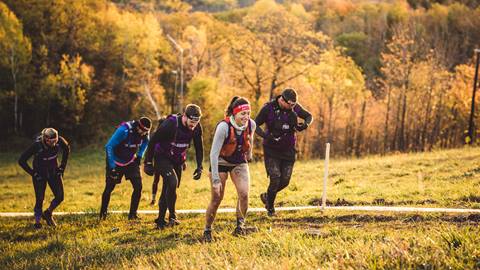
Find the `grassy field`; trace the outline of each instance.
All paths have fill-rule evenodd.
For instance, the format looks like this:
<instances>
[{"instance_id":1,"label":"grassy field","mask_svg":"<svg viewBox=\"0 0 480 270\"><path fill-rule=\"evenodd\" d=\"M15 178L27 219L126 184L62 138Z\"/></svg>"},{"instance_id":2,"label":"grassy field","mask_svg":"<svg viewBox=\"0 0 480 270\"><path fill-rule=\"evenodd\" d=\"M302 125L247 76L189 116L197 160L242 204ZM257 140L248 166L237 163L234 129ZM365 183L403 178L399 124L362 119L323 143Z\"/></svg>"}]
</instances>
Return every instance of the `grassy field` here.
<instances>
[{"instance_id":1,"label":"grassy field","mask_svg":"<svg viewBox=\"0 0 480 270\"><path fill-rule=\"evenodd\" d=\"M216 242L209 244L201 243L204 215L181 215L182 225L161 231L154 230L153 215L144 215L140 222L129 222L124 215L113 215L105 222L99 223L95 215L57 217L60 227L55 229L45 228L36 232L31 226L32 218L0 218L0 268L9 269L66 268L112 268L239 269L271 268L290 269L362 269L414 268L419 269L480 269L480 250L478 246L480 238L480 215L417 214L326 212L311 210L298 212L281 212L279 216L271 219L260 213L249 214L248 223L256 230L245 237L233 237L234 214L219 214L215 227ZM398 205L444 207L480 207L480 148L465 148L427 153L374 156L361 159L331 159L328 195L329 204L346 205ZM59 207L58 211L98 211L104 184L104 157L102 152L85 151L73 152L65 177L65 202ZM33 211L34 197L31 180L16 164L16 155L4 152L0 157L0 211ZM295 167L291 185L277 197L279 205L310 205L319 203L322 191L323 160L298 161ZM192 181L193 164L189 164L178 192L177 209L205 209L208 203L210 191L206 174L200 181ZM267 181L262 163L251 164L251 207L262 207L258 195L266 189ZM131 187L125 180L113 193L110 209L128 209ZM140 209L157 209L148 205L151 198L151 177L146 177ZM222 207L234 207L236 198L233 185L229 182ZM52 198L49 190L46 202Z\"/></svg>"}]
</instances>

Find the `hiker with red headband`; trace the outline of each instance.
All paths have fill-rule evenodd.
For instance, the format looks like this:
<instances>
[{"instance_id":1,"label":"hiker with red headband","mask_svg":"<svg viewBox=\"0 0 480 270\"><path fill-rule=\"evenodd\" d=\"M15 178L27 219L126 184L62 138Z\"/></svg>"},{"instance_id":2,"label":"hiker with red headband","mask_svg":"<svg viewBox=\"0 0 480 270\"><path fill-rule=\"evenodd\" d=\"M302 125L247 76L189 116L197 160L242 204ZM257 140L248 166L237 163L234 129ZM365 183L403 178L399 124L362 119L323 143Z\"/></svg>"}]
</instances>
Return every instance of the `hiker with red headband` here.
<instances>
[{"instance_id":1,"label":"hiker with red headband","mask_svg":"<svg viewBox=\"0 0 480 270\"><path fill-rule=\"evenodd\" d=\"M267 192L261 194L260 197L266 208L269 216L275 216L275 211L274 204L277 193L286 188L289 184L293 169L296 157L296 133L304 130L313 122L313 116L298 103L297 94L295 90L291 88L286 88L279 96L264 105L255 119L257 125L256 134L263 138L264 160L267 173L270 181ZM298 118L304 120L303 123L298 123ZM265 131L260 126L264 124L266 125Z\"/></svg>"},{"instance_id":2,"label":"hiker with red headband","mask_svg":"<svg viewBox=\"0 0 480 270\"><path fill-rule=\"evenodd\" d=\"M26 150L22 154L18 161L19 165L29 174L31 175L35 192L35 201L34 213L35 221L34 228L39 229L42 227L41 218L45 219L48 226L56 226L56 222L53 218L52 214L54 210L64 199L63 176L66 167L70 149L67 141L61 136L59 136L57 130L50 128L44 128L40 135L36 137L35 142ZM47 184L52 191L54 197L49 206L46 210L42 212L42 207ZM57 157L61 149L62 155L62 159L59 167ZM32 168L27 162L33 155Z\"/></svg>"},{"instance_id":3,"label":"hiker with red headband","mask_svg":"<svg viewBox=\"0 0 480 270\"><path fill-rule=\"evenodd\" d=\"M203 169L203 147L202 128L200 121L202 113L200 107L194 104L188 104L185 108L183 114L172 114L163 119L161 123L153 135L149 143L144 163L144 172L150 176L156 174L162 176L163 180L162 189L159 202L159 213L158 217L155 221L157 229L163 229L167 226L174 226L180 224L175 212L175 207L177 196L176 191L180 184L182 172L185 168L185 163L188 149L192 140L193 140L196 156L197 167L193 174L193 180L200 180ZM169 212L169 219L168 224L165 220L167 208ZM160 179L155 177L154 182Z\"/></svg>"},{"instance_id":4,"label":"hiker with red headband","mask_svg":"<svg viewBox=\"0 0 480 270\"><path fill-rule=\"evenodd\" d=\"M206 213L206 223L204 233L204 240L208 242L212 241L212 226L219 206L224 196L226 181L229 175L233 182L237 191L238 197L236 212L237 219L234 234L240 235L245 233L245 220L248 207L248 203L250 179L248 161L252 159L253 137L253 133L256 128L255 122L250 118L251 108L248 100L242 97L235 96L231 101L227 109L225 118L218 124L216 128L210 153L210 158L211 200Z\"/></svg>"},{"instance_id":5,"label":"hiker with red headband","mask_svg":"<svg viewBox=\"0 0 480 270\"><path fill-rule=\"evenodd\" d=\"M111 194L117 184L121 183L123 176L132 183L133 190L131 198L130 209L128 217L131 220L139 218L137 212L142 190L142 180L140 170L140 162L147 147L149 140L149 134L152 124L151 120L146 117L141 117L140 119L122 123L120 125L109 140L105 147L106 153L106 185L103 193L100 214L100 220L105 219L107 215L107 211Z\"/></svg>"}]
</instances>

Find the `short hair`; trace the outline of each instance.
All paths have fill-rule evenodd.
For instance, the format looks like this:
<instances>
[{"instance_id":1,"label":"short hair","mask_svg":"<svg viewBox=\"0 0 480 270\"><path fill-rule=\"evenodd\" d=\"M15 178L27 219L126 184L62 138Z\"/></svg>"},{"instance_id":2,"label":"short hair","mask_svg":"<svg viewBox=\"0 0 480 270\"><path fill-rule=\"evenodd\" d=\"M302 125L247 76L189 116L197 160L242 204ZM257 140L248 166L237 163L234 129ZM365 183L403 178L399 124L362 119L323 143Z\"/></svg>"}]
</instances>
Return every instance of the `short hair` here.
<instances>
[{"instance_id":1,"label":"short hair","mask_svg":"<svg viewBox=\"0 0 480 270\"><path fill-rule=\"evenodd\" d=\"M297 102L297 92L292 88L285 88L282 92L282 94L281 95L286 102L290 101L295 102Z\"/></svg>"},{"instance_id":2,"label":"short hair","mask_svg":"<svg viewBox=\"0 0 480 270\"><path fill-rule=\"evenodd\" d=\"M53 139L58 138L58 131L53 128L44 128L41 133L42 139Z\"/></svg>"},{"instance_id":3,"label":"short hair","mask_svg":"<svg viewBox=\"0 0 480 270\"><path fill-rule=\"evenodd\" d=\"M190 117L198 118L202 116L201 108L198 105L194 104L189 104L187 105L186 106L184 112L187 117L192 118Z\"/></svg>"}]
</instances>

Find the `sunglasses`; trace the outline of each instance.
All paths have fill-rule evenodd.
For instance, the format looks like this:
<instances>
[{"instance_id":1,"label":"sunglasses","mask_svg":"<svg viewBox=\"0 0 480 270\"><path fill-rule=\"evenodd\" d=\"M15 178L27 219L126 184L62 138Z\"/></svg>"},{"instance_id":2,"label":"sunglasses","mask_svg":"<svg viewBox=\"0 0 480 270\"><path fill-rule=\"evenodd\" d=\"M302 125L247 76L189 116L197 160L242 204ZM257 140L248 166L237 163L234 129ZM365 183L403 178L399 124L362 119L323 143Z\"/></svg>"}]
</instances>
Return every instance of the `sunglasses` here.
<instances>
[{"instance_id":1,"label":"sunglasses","mask_svg":"<svg viewBox=\"0 0 480 270\"><path fill-rule=\"evenodd\" d=\"M187 114L187 117L190 121L195 122L199 122L201 118L200 116L188 116Z\"/></svg>"}]
</instances>

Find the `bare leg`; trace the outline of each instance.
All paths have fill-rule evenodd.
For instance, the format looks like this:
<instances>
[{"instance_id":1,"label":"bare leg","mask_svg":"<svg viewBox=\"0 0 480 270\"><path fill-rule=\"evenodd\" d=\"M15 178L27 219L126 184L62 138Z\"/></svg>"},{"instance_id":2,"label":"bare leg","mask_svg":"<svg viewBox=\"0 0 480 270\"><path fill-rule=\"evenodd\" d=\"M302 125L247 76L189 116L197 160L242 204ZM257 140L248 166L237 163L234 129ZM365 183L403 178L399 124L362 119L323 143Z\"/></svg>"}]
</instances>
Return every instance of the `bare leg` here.
<instances>
[{"instance_id":1,"label":"bare leg","mask_svg":"<svg viewBox=\"0 0 480 270\"><path fill-rule=\"evenodd\" d=\"M211 186L211 200L207 209L206 214L206 222L205 229L211 229L211 225L213 224L218 208L224 196L225 188L226 181L228 177L228 175L229 174L220 172L219 175L221 184L219 188L215 188L212 183L211 178L211 173L209 174Z\"/></svg>"},{"instance_id":2,"label":"bare leg","mask_svg":"<svg viewBox=\"0 0 480 270\"><path fill-rule=\"evenodd\" d=\"M230 174L233 182L236 188L238 196L237 209L236 214L237 212L237 221L243 222L246 216L248 208L249 196L250 179L249 170L248 164L245 163L237 166L232 170Z\"/></svg>"}]
</instances>

